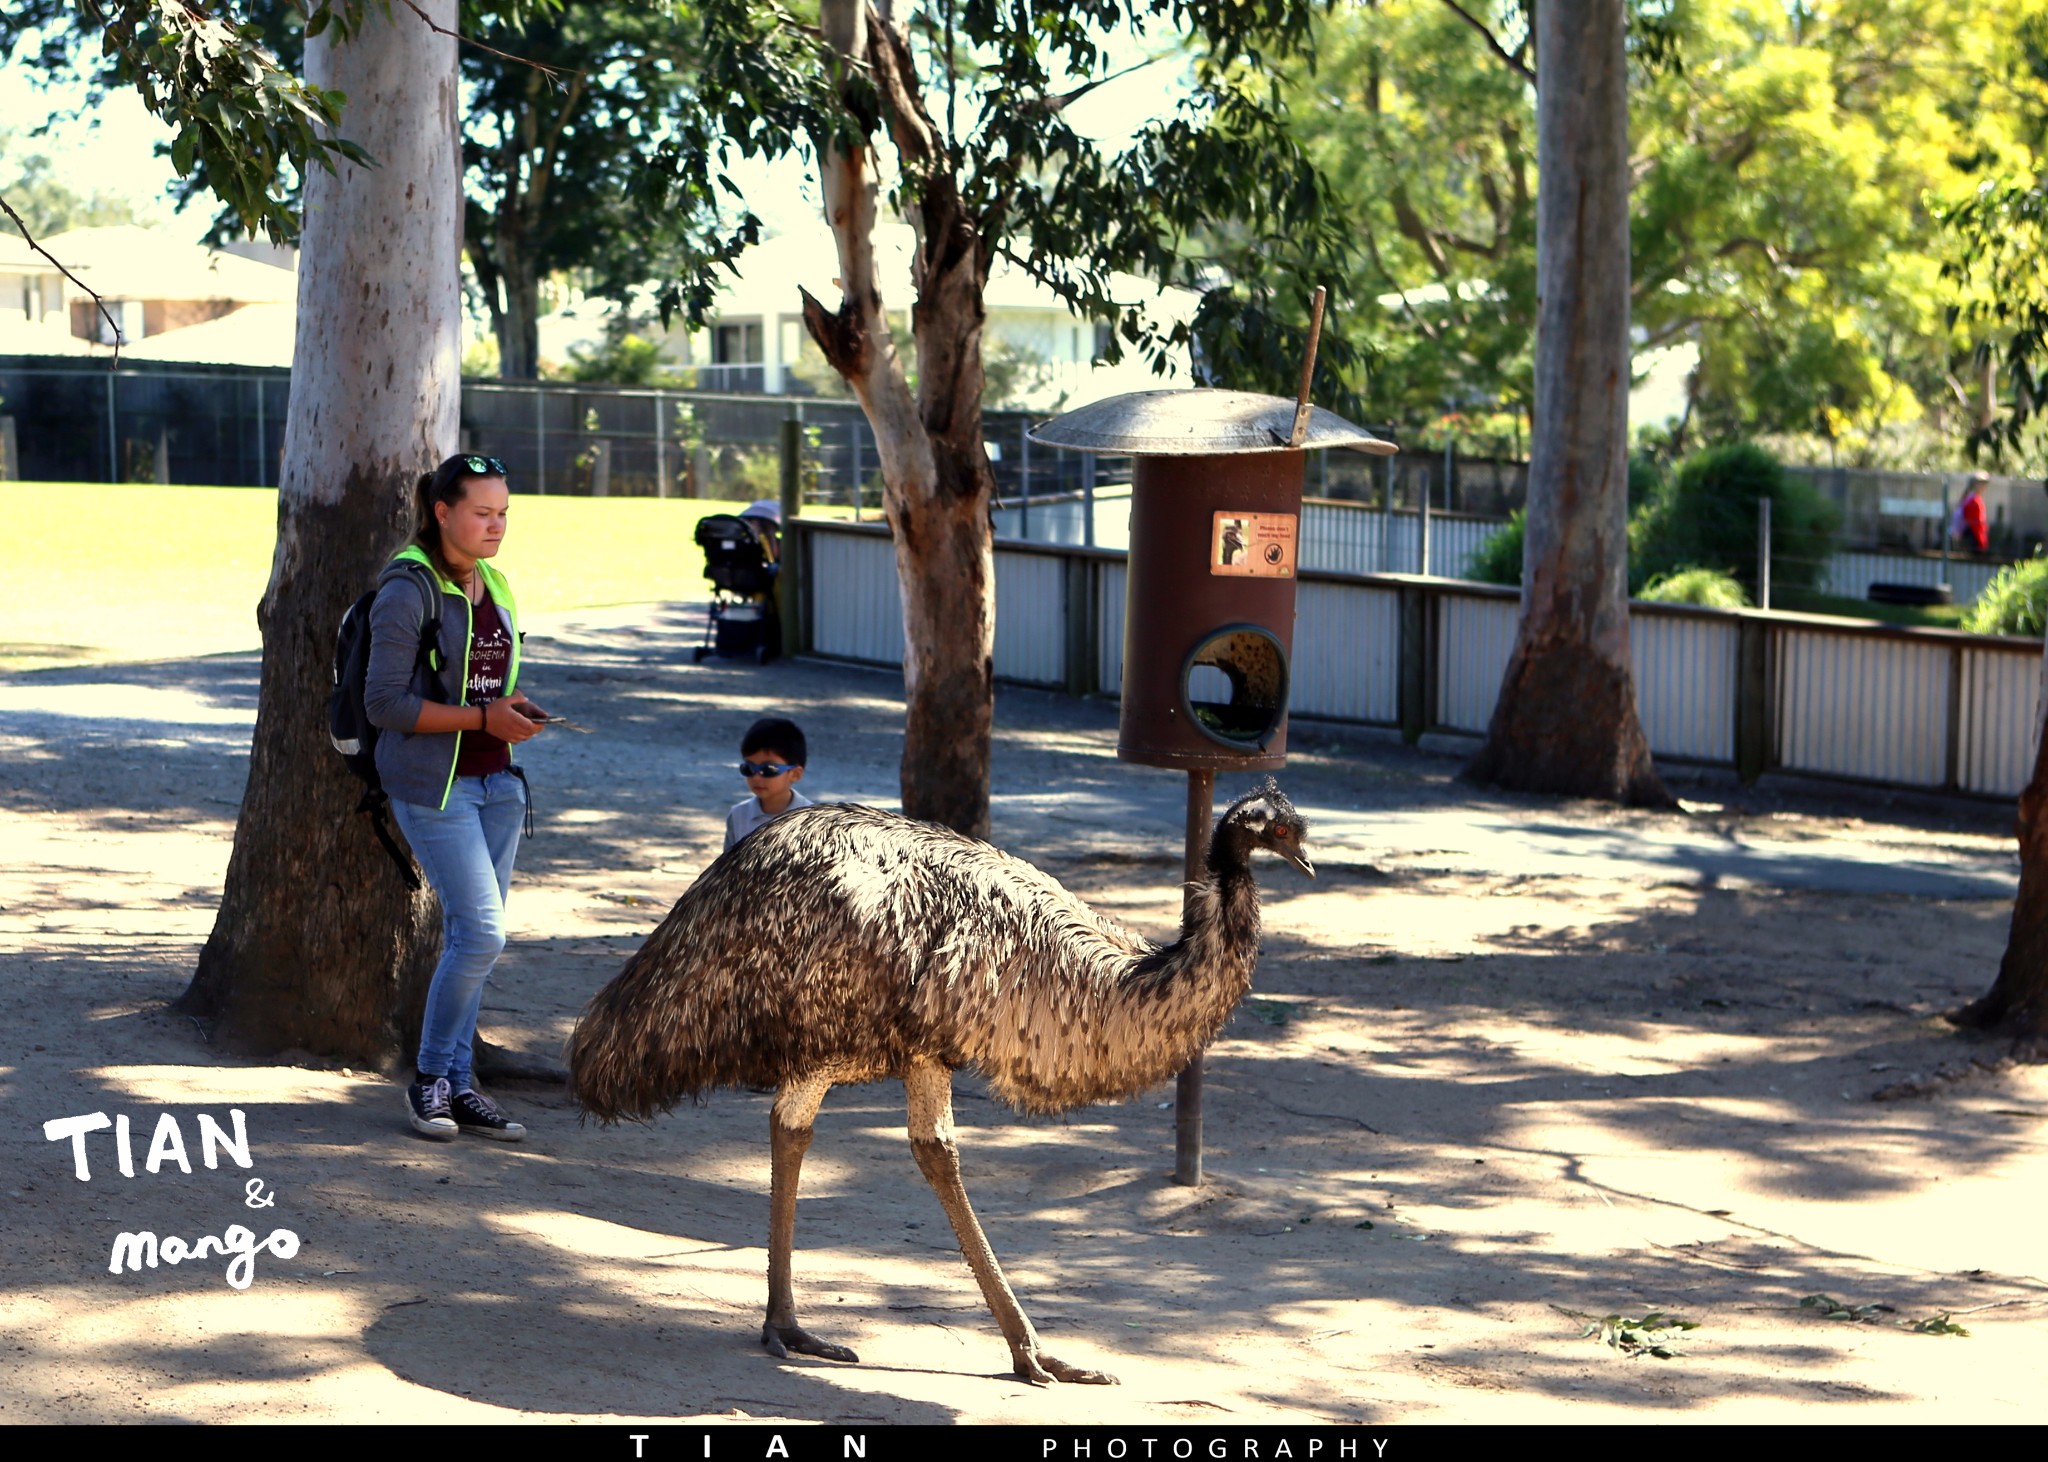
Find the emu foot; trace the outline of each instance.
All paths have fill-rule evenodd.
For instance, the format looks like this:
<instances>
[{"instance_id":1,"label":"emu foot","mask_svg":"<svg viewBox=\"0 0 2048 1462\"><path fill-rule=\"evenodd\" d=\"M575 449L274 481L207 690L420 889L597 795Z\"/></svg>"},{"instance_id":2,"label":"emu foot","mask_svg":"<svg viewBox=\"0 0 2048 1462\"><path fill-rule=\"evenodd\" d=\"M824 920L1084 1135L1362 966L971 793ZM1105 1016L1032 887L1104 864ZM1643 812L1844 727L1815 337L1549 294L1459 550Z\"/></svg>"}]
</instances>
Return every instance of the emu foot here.
<instances>
[{"instance_id":1,"label":"emu foot","mask_svg":"<svg viewBox=\"0 0 2048 1462\"><path fill-rule=\"evenodd\" d=\"M1042 1385L1057 1381L1072 1384L1119 1385L1115 1377L1105 1372L1089 1370L1071 1365L1043 1352L1013 1352L1015 1375L1033 1384Z\"/></svg>"},{"instance_id":2,"label":"emu foot","mask_svg":"<svg viewBox=\"0 0 2048 1462\"><path fill-rule=\"evenodd\" d=\"M791 1352L844 1362L855 1362L858 1358L853 1350L817 1339L795 1324L779 1325L772 1320L764 1324L760 1342L776 1359L786 1359Z\"/></svg>"}]
</instances>

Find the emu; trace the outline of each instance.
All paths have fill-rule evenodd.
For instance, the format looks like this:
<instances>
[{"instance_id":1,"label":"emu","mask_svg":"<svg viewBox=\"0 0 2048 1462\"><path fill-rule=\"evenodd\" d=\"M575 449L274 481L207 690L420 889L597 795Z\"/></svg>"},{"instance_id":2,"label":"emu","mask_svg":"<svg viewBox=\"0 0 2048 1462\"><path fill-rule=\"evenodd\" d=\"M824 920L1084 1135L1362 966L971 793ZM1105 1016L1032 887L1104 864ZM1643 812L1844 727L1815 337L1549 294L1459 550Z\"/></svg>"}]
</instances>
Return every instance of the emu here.
<instances>
[{"instance_id":1,"label":"emu","mask_svg":"<svg viewBox=\"0 0 2048 1462\"><path fill-rule=\"evenodd\" d=\"M1131 1096L1181 1069L1207 1044L1251 985L1261 924L1250 853L1264 846L1312 877L1303 820L1272 779L1225 810L1207 850L1208 879L1189 889L1179 939L1156 947L1094 912L1048 875L983 843L940 827L852 804L805 807L765 825L710 866L583 1015L570 1043L571 1089L586 1113L605 1123L645 1119L720 1086L772 1087L769 1296L761 1343L778 1359L794 1353L854 1362L852 1350L813 1337L798 1324L790 1274L798 1177L823 1097L833 1084L902 1079L913 1155L947 1215L984 1298L1008 1343L1016 1374L1029 1382L1114 1383L1113 1376L1067 1364L1044 1352L973 1212L962 1184L952 1116L951 1072L974 1068L1006 1102L1032 1113ZM773 897L781 918L761 920L760 901Z\"/></svg>"}]
</instances>

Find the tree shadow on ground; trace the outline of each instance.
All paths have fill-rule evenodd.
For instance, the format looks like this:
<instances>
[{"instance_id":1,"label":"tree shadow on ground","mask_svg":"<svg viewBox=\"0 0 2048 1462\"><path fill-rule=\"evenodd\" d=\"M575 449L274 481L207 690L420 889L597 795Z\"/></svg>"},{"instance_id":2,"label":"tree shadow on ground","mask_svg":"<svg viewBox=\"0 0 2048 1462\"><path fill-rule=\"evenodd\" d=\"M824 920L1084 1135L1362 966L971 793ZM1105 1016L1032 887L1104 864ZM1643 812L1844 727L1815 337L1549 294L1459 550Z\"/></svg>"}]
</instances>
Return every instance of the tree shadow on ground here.
<instances>
[{"instance_id":1,"label":"tree shadow on ground","mask_svg":"<svg viewBox=\"0 0 2048 1462\"><path fill-rule=\"evenodd\" d=\"M1681 866L1684 886L1567 927L1500 927L1458 959L1416 957L1434 931L1381 918L1381 895L1428 897L1444 908L1513 888L1515 880L1349 871L1337 880L1345 920L1308 926L1315 889L1267 880L1267 958L1209 1061L1209 1185L1172 1187L1169 1090L1051 1121L1010 1115L965 1076L957 1103L967 1187L1028 1311L1063 1358L1127 1373L1180 1362L1280 1413L1386 1420L1392 1375L1448 1397L1486 1392L1692 1411L1739 1398L1865 1402L1911 1396L1894 1367L1868 1382L1805 1373L1839 1359L1845 1333L1887 1348L1950 1342L1825 1323L1797 1303L1815 1291L1893 1304L1901 1317L2048 1296L2026 1276L1939 1271L1856 1241L1839 1214L1917 1200L1939 1182L1986 1182L2037 1152L2040 1119L1991 1075L1922 1101L1873 1103L1875 1090L1986 1047L1937 1029L1933 1017L1987 979L2004 931L2002 906L1715 889ZM863 1351L862 1367L770 1362L757 1348L766 1221L766 1098L727 1094L643 1128L581 1129L561 1096L525 1091L509 1098L536 1130L527 1149L415 1144L402 1131L396 1087L314 1071L299 1098L247 1105L269 1178L305 1216L305 1261L274 1271L350 1320L312 1358L337 1367L364 1353L413 1383L523 1411L579 1415L725 1409L822 1419L944 1420L985 1409L918 1399L926 1376L978 1383L1005 1367L1003 1346L906 1147L898 1086L834 1091L806 1167L795 1270L804 1320ZM819 783L888 789L900 743L895 682L814 665L697 667L638 628L555 644L559 710L599 730L531 749L543 837L523 848L514 901L572 895L617 911L567 934L519 933L488 1002L553 1040L716 848L740 734L756 715L784 712L812 726ZM11 965L7 1017L24 1046L1 1079L11 1170L41 1175L8 1240L4 1295L65 1294L80 1312L108 1296L104 1235L119 1222L216 1233L230 1208L204 1184L74 1185L38 1124L129 1084L205 1108L207 1084L276 1078L275 1068L228 1066L155 1003L178 993L196 945L185 895L145 899L84 876L47 894L48 933ZM1005 691L996 785L1053 803L1024 850L1143 928L1169 929L1178 903L1178 828L1126 793L1138 771L1113 761L1113 708ZM138 811L175 823L243 773L228 730L168 750L126 724L96 741L78 717L30 722L0 713L8 806L113 841ZM310 1374L284 1337L194 1344L164 1335L81 1340L77 1354L106 1369L235 1375L279 1387ZM1287 780L1303 801L1413 809L1456 800L1442 757L1308 755ZM1623 1363L1581 1332L1587 1316L1686 1306L1706 1324L1689 1367ZM121 668L200 705L246 706L255 662ZM1297 1365L1246 1380L1234 1358L1245 1336L1282 1342ZM130 756L168 769L160 785L92 775ZM187 1270L141 1275L138 1294L219 1284ZM1882 934L1881 958L1842 957L1851 925ZM1578 831L1572 810L1534 802L1545 824ZM462 1364L478 1336L503 1369ZM125 683L103 666L77 685Z\"/></svg>"}]
</instances>

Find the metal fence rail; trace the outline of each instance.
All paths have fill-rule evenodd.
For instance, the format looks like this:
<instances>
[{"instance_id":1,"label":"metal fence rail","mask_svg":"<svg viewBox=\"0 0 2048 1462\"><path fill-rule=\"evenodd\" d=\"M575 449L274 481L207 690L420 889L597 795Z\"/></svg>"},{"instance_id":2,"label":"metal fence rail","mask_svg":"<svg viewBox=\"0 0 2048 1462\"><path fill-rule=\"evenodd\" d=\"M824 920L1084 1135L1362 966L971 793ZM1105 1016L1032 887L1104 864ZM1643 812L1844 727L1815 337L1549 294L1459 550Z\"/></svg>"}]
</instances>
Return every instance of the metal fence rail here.
<instances>
[{"instance_id":1,"label":"metal fence rail","mask_svg":"<svg viewBox=\"0 0 2048 1462\"><path fill-rule=\"evenodd\" d=\"M1748 775L1775 769L1870 783L2010 798L2027 782L2034 756L2044 647L2036 641L1833 620L1814 616L1637 603L1631 605L1631 649L1640 715L1653 752L1661 758L1732 767ZM1426 731L1485 732L1514 639L1520 598L1517 590L1403 574L1337 574L1304 570L1297 595L1291 710L1306 717L1400 728L1411 740ZM994 671L1000 680L1115 696L1122 681L1125 564L1122 552L1060 545L1002 544L996 554L998 616ZM878 664L900 664L903 640L893 547L883 527L801 519L808 643L817 654Z\"/></svg>"}]
</instances>

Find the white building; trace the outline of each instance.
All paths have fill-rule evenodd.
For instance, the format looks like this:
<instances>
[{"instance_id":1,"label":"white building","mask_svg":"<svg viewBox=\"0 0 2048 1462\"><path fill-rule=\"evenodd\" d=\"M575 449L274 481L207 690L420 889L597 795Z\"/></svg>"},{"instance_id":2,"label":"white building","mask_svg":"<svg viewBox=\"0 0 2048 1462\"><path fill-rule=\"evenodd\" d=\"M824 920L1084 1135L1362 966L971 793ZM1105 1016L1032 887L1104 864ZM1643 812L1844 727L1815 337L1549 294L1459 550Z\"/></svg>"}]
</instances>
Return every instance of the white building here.
<instances>
[{"instance_id":1,"label":"white building","mask_svg":"<svg viewBox=\"0 0 2048 1462\"><path fill-rule=\"evenodd\" d=\"M223 364L289 364L296 277L293 269L179 241L159 229L124 225L74 230L37 241L88 289L82 289L16 237L0 236L0 354L75 354L109 350L118 334L124 350L135 357ZM263 312L226 330L209 328L252 308Z\"/></svg>"},{"instance_id":2,"label":"white building","mask_svg":"<svg viewBox=\"0 0 2048 1462\"><path fill-rule=\"evenodd\" d=\"M61 272L47 259L33 251L16 233L0 233L0 355L81 354L87 346L71 337L66 292L69 287Z\"/></svg>"},{"instance_id":3,"label":"white building","mask_svg":"<svg viewBox=\"0 0 2048 1462\"><path fill-rule=\"evenodd\" d=\"M796 395L836 389L831 372L802 325L800 286L832 309L841 303L837 255L832 237L821 225L817 230L779 235L749 249L739 260L738 273L719 294L712 322L704 331L661 330L650 308L634 309L641 334L661 341L671 363L695 368L699 388ZM1184 359L1166 376L1157 376L1133 352L1114 368L1097 364L1109 327L1076 317L1057 296L999 257L992 266L985 294L984 352L994 374L1011 382L1004 399L987 404L1053 410L1127 391L1190 384ZM910 270L915 238L907 224L878 227L874 246L885 305L907 335L913 294ZM586 301L540 320L541 357L566 364L577 345L596 345L614 311L609 302ZM1118 275L1115 282L1121 298L1142 305L1148 317L1163 328L1190 319L1200 296L1190 290L1160 288L1134 276Z\"/></svg>"}]
</instances>

